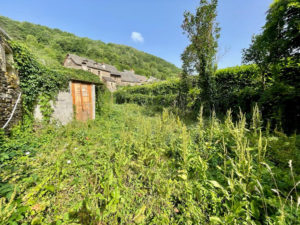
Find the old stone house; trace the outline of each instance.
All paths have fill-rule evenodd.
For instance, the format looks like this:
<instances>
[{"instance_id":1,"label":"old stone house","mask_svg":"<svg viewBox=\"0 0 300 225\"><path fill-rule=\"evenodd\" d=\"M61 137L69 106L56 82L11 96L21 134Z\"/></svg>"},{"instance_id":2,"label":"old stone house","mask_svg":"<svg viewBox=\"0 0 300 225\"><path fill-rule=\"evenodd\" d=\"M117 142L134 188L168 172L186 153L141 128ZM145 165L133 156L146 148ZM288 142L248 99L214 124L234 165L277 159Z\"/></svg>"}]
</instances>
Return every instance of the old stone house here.
<instances>
[{"instance_id":1,"label":"old stone house","mask_svg":"<svg viewBox=\"0 0 300 225\"><path fill-rule=\"evenodd\" d=\"M72 54L68 54L65 59L63 65L68 68L81 69L90 72L99 76L101 80L111 92L114 92L118 86L131 86L140 85L148 82L148 78L144 76L135 74L133 70L130 71L126 70L122 72L118 71L117 68L111 65L103 63L98 63L93 60L82 57Z\"/></svg>"},{"instance_id":2,"label":"old stone house","mask_svg":"<svg viewBox=\"0 0 300 225\"><path fill-rule=\"evenodd\" d=\"M68 68L71 68L84 70L92 73L98 76L99 76L100 80L104 82L110 91L115 91L117 87L117 86L121 81L121 75L118 71L114 66L102 63L98 63L93 60L82 57L72 54L68 54L65 59L63 65Z\"/></svg>"},{"instance_id":3,"label":"old stone house","mask_svg":"<svg viewBox=\"0 0 300 225\"><path fill-rule=\"evenodd\" d=\"M129 71L128 70L124 70L124 72L121 72L121 79L122 81L121 86L133 86L143 84L140 81L135 75L133 70Z\"/></svg>"},{"instance_id":4,"label":"old stone house","mask_svg":"<svg viewBox=\"0 0 300 225\"><path fill-rule=\"evenodd\" d=\"M108 64L103 63L101 64L102 68L103 68L107 69L110 73L110 77L115 81L117 85L120 85L121 83L121 72L117 70L117 68L113 66Z\"/></svg>"},{"instance_id":5,"label":"old stone house","mask_svg":"<svg viewBox=\"0 0 300 225\"><path fill-rule=\"evenodd\" d=\"M21 91L19 85L19 78L17 72L13 66L14 61L13 60L13 53L8 43L8 41L10 38L4 30L0 28L0 128L4 128L7 130L17 123L22 117Z\"/></svg>"},{"instance_id":6,"label":"old stone house","mask_svg":"<svg viewBox=\"0 0 300 225\"><path fill-rule=\"evenodd\" d=\"M110 92L114 92L117 88L117 85L114 79L110 77L102 77L102 80L105 85Z\"/></svg>"},{"instance_id":7,"label":"old stone house","mask_svg":"<svg viewBox=\"0 0 300 225\"><path fill-rule=\"evenodd\" d=\"M147 77L141 75L135 74L133 75L138 79L141 84L147 83L148 79Z\"/></svg>"}]
</instances>

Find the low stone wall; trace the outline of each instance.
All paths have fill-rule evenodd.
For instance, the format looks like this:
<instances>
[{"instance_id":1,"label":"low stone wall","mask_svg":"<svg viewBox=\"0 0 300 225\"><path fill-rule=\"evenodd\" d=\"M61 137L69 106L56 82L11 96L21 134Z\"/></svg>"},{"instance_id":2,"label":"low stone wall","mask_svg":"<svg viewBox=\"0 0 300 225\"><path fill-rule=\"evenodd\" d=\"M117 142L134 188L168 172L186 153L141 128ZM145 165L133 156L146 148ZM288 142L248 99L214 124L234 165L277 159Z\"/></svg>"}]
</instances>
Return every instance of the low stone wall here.
<instances>
[{"instance_id":1,"label":"low stone wall","mask_svg":"<svg viewBox=\"0 0 300 225\"><path fill-rule=\"evenodd\" d=\"M13 67L13 58L12 51L1 33L0 29L0 129L4 126L10 117L16 102L21 91L19 85L19 79L16 71ZM20 101L10 122L6 128L8 131L12 126L16 124L21 120L22 116L22 105L21 101Z\"/></svg>"}]
</instances>

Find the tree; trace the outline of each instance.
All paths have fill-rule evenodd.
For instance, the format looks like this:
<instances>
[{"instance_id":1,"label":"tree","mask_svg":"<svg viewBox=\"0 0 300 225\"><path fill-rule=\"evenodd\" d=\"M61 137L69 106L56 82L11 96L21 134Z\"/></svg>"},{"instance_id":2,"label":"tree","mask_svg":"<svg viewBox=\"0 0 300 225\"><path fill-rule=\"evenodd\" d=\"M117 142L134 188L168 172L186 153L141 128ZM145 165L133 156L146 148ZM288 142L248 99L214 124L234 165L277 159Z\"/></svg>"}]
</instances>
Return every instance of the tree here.
<instances>
[{"instance_id":1,"label":"tree","mask_svg":"<svg viewBox=\"0 0 300 225\"><path fill-rule=\"evenodd\" d=\"M262 33L253 37L252 42L249 48L243 50L243 59L244 63L255 63L258 67L260 71L263 90L260 94L260 98L258 102L262 110L262 114L274 124L281 126L287 132L299 131L299 116L300 108L298 103L300 98L299 74L300 52L300 4L299 0L274 0L267 13L266 19L266 23L263 27Z\"/></svg>"},{"instance_id":2,"label":"tree","mask_svg":"<svg viewBox=\"0 0 300 225\"><path fill-rule=\"evenodd\" d=\"M190 45L186 48L181 57L183 62L183 74L193 74L197 73L198 77L198 87L200 90L200 96L196 99L195 106L195 110L199 109L201 103L206 103L207 108L212 109L214 105L214 94L213 75L215 71L216 55L218 45L217 40L219 37L219 32L220 30L216 21L217 12L216 11L218 0L213 0L209 1L205 0L201 0L200 5L196 10L195 14L188 12L184 12L184 20L182 26L184 33L186 33L190 41Z\"/></svg>"},{"instance_id":3,"label":"tree","mask_svg":"<svg viewBox=\"0 0 300 225\"><path fill-rule=\"evenodd\" d=\"M183 108L187 106L188 102L188 93L190 88L189 85L188 78L188 74L189 74L187 70L188 66L186 65L187 61L184 57L186 56L183 54L182 53L182 58L183 64L182 68L183 68L182 72L180 76L179 94L178 95L178 103L177 103L179 108Z\"/></svg>"},{"instance_id":4,"label":"tree","mask_svg":"<svg viewBox=\"0 0 300 225\"><path fill-rule=\"evenodd\" d=\"M252 42L249 48L243 50L243 59L244 63L253 63L257 64L261 71L263 88L265 87L266 77L270 72L274 65L284 62L287 63L291 58L299 60L300 50L300 12L300 5L299 0L274 0L274 1L267 13L266 20L266 24L264 25L262 33L253 37Z\"/></svg>"},{"instance_id":5,"label":"tree","mask_svg":"<svg viewBox=\"0 0 300 225\"><path fill-rule=\"evenodd\" d=\"M248 61L257 65L259 69L261 77L261 85L264 90L265 88L266 78L269 71L270 71L271 63L269 59L268 61L269 54L270 56L268 49L264 47L267 45L266 41L263 37L262 35L255 35L257 36L253 36L252 41L251 47L249 49L243 50L243 62L247 63Z\"/></svg>"}]
</instances>

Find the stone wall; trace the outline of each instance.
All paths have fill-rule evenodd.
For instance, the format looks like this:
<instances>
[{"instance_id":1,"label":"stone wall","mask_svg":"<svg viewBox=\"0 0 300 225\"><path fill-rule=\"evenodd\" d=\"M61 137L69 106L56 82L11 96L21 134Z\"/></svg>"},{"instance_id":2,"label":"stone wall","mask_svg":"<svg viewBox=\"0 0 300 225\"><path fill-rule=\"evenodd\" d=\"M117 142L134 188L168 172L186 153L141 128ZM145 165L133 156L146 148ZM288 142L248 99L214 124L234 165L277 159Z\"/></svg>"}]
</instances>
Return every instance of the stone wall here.
<instances>
[{"instance_id":1,"label":"stone wall","mask_svg":"<svg viewBox=\"0 0 300 225\"><path fill-rule=\"evenodd\" d=\"M70 82L69 85L69 89L66 91L60 91L54 102L50 100L50 104L53 110L53 113L51 117L52 121L55 121L63 125L67 124L73 120L75 116L74 113L73 100L71 88L72 82ZM96 104L95 100L96 98L95 89L95 85L92 85L92 96L93 114L92 118L95 119L96 112L95 110ZM37 121L41 121L43 118L40 107L41 106L37 105L34 112L34 116Z\"/></svg>"},{"instance_id":2,"label":"stone wall","mask_svg":"<svg viewBox=\"0 0 300 225\"><path fill-rule=\"evenodd\" d=\"M72 95L70 90L71 86L71 82L70 82L68 91L60 91L57 96L54 102L50 100L50 104L53 110L53 115L52 113L51 119L60 123L63 125L65 125L73 120L74 115L73 110L73 106ZM40 105L37 105L34 112L34 116L37 121L41 121L43 118L43 116L41 112Z\"/></svg>"},{"instance_id":3,"label":"stone wall","mask_svg":"<svg viewBox=\"0 0 300 225\"><path fill-rule=\"evenodd\" d=\"M12 112L19 95L21 91L19 85L19 79L16 71L13 66L13 56L12 51L7 42L7 38L0 29L0 128L2 128L9 118ZM6 128L8 131L12 126L16 124L21 120L22 116L22 104L20 100L12 119Z\"/></svg>"},{"instance_id":4,"label":"stone wall","mask_svg":"<svg viewBox=\"0 0 300 225\"><path fill-rule=\"evenodd\" d=\"M82 69L82 67L74 63L70 58L66 58L63 65L68 68L78 69Z\"/></svg>"},{"instance_id":5,"label":"stone wall","mask_svg":"<svg viewBox=\"0 0 300 225\"><path fill-rule=\"evenodd\" d=\"M110 92L115 92L117 89L116 83L114 82L103 80L104 83L107 88Z\"/></svg>"}]
</instances>

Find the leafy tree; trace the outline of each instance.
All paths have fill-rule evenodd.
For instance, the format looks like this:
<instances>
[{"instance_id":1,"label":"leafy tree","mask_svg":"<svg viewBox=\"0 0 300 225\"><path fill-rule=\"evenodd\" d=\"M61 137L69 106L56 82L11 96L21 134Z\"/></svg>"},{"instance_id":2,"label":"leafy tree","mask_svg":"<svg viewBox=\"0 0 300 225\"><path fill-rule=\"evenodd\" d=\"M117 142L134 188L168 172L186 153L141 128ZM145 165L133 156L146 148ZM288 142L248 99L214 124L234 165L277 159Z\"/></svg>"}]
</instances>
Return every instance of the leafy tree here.
<instances>
[{"instance_id":1,"label":"leafy tree","mask_svg":"<svg viewBox=\"0 0 300 225\"><path fill-rule=\"evenodd\" d=\"M267 13L266 20L262 33L253 37L252 42L249 48L243 50L243 61L246 63L254 63L258 66L261 77L262 86L264 91L260 95L259 103L262 109L262 113L273 123L281 127L286 131L290 132L295 130L299 130L300 125L299 116L300 107L298 103L300 98L299 82L300 44L300 5L299 0L275 0L271 6Z\"/></svg>"},{"instance_id":2,"label":"leafy tree","mask_svg":"<svg viewBox=\"0 0 300 225\"><path fill-rule=\"evenodd\" d=\"M189 66L187 65L189 62L190 61L185 59L186 55L185 53L189 53L186 51L182 54L183 67L182 65L183 70L180 78L180 82L178 98L178 103L179 108L184 108L188 103L188 94L190 87L189 88L188 75L189 73L188 68Z\"/></svg>"},{"instance_id":3,"label":"leafy tree","mask_svg":"<svg viewBox=\"0 0 300 225\"><path fill-rule=\"evenodd\" d=\"M217 47L218 46L217 41L220 29L216 21L217 12L216 11L218 0L213 0L209 1L205 0L201 0L200 5L196 10L195 14L188 12L184 12L184 20L182 26L190 41L190 45L186 48L181 57L183 62L183 68L184 73L192 74L196 72L199 76L198 82L198 86L201 90L200 95L195 101L194 106L196 110L200 107L200 101L205 102L210 109L212 109L214 102L214 93L213 76L215 68Z\"/></svg>"},{"instance_id":4,"label":"leafy tree","mask_svg":"<svg viewBox=\"0 0 300 225\"><path fill-rule=\"evenodd\" d=\"M299 61L300 49L300 18L300 5L299 0L275 0L267 12L266 23L263 28L263 32L260 34L253 37L252 42L249 48L243 50L243 61L246 63L253 63L257 64L261 72L263 88L265 88L266 77L274 67L272 66L281 62L282 61L287 62L291 57Z\"/></svg>"}]
</instances>

